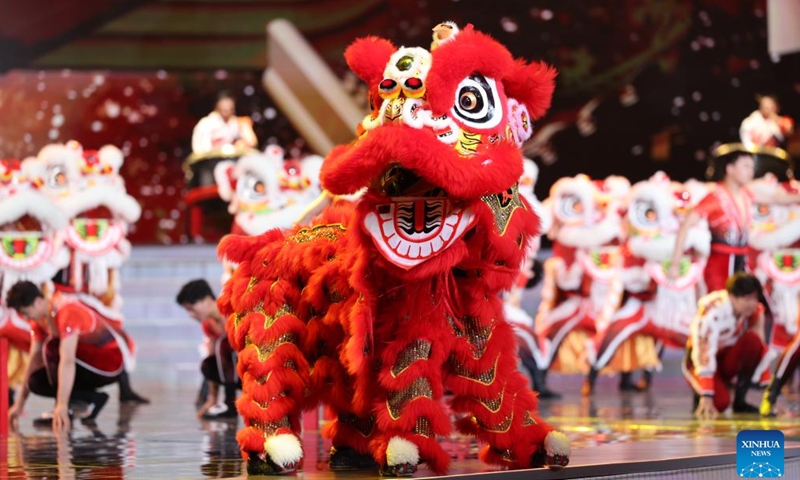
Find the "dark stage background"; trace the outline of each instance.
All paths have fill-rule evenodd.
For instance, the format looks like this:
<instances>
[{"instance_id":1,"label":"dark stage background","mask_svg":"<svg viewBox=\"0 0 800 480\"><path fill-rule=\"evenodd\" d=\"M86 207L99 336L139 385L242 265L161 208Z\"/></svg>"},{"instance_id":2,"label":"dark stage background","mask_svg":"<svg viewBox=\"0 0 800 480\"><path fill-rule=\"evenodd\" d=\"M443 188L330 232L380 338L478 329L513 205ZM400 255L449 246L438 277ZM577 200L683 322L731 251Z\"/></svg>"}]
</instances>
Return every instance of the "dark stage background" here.
<instances>
[{"instance_id":1,"label":"dark stage background","mask_svg":"<svg viewBox=\"0 0 800 480\"><path fill-rule=\"evenodd\" d=\"M778 93L784 113L800 120L800 53L772 59L767 50L766 2L762 0L727 1L723 0L496 1L402 1L312 0L289 3L277 0L223 2L219 0L114 1L54 2L2 2L0 21L0 157L33 156L44 144L76 139L89 149L112 143L122 147L127 155L123 171L130 192L142 203L144 212L130 238L136 243L184 243L190 241L186 234L182 161L189 153L193 125L212 109L218 91L227 90L237 95L239 115L251 115L261 147L274 142L299 155L308 149L264 91L260 81L265 64L265 23L276 17L289 17L342 78L347 73L341 54L353 37L380 33L400 45L430 45L430 27L443 20L473 24L504 42L515 55L550 62L560 70L553 109L536 127L547 134L526 149L542 168L537 194L543 198L556 178L583 172L597 177L616 173L637 181L660 169L677 178L702 177L708 152L715 143L737 140L739 122L755 108L757 93ZM800 136L789 140L790 153L800 154ZM213 243L216 234L202 240Z\"/></svg>"}]
</instances>

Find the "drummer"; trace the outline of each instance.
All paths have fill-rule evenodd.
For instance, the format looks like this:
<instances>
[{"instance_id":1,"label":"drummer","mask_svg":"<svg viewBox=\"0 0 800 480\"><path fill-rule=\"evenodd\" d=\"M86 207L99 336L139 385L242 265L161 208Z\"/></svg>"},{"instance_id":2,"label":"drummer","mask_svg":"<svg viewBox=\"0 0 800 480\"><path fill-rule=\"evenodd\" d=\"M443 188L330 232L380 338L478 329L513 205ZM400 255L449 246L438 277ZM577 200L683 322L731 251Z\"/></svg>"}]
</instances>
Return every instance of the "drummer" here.
<instances>
[{"instance_id":1,"label":"drummer","mask_svg":"<svg viewBox=\"0 0 800 480\"><path fill-rule=\"evenodd\" d=\"M216 149L231 145L237 148L255 148L258 142L252 127L252 121L248 116L240 117L235 116L235 99L226 92L222 92L218 97L214 111L200 120L193 130L192 149L195 154L203 154Z\"/></svg>"}]
</instances>

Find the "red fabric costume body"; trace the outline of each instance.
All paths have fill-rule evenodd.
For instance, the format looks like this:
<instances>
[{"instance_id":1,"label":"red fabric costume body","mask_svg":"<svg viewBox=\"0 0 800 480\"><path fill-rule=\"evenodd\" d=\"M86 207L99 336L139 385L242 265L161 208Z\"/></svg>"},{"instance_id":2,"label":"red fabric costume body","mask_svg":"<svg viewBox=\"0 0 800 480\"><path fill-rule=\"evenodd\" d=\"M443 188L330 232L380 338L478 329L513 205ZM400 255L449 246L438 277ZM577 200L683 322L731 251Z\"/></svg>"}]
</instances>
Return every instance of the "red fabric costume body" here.
<instances>
[{"instance_id":1,"label":"red fabric costume body","mask_svg":"<svg viewBox=\"0 0 800 480\"><path fill-rule=\"evenodd\" d=\"M35 341L43 342L49 337L57 337L62 338L68 335L78 333L79 337L76 355L76 362L95 373L111 377L119 375L122 371L124 366L123 356L118 343L105 317L73 296L56 292L52 298L52 309L56 312L54 320L56 331L51 332L43 328L35 321L30 322L33 337Z\"/></svg>"},{"instance_id":2,"label":"red fabric costume body","mask_svg":"<svg viewBox=\"0 0 800 480\"><path fill-rule=\"evenodd\" d=\"M385 40L372 37L355 42L345 54L350 67L369 85L373 111L359 127L360 137L352 144L335 148L325 160L321 177L324 187L335 195L348 195L369 187L356 206L336 202L307 228L269 232L259 237L226 237L219 252L238 266L218 302L227 324L231 344L239 353L239 370L244 392L236 404L247 425L237 436L251 473L281 473L293 470L302 458L298 439L301 411L325 401L339 416L324 431L336 447L372 456L389 475L409 475L424 461L436 472L445 473L450 459L436 439L451 432L451 410L461 416L456 426L487 444L480 454L483 461L515 468L566 465L569 453L567 439L538 417L536 398L517 366L512 327L504 321L501 294L516 279L528 239L537 231L538 219L518 194L516 183L523 169L519 146L531 133L530 121L544 114L552 92L554 71L541 64L518 61L492 39L469 28L462 31L451 25L432 53L420 48L396 48ZM453 393L449 411L442 400L445 389Z\"/></svg>"},{"instance_id":3,"label":"red fabric costume body","mask_svg":"<svg viewBox=\"0 0 800 480\"><path fill-rule=\"evenodd\" d=\"M725 186L720 182L693 210L707 220L712 239L711 252L707 262L704 277L708 292L724 289L726 280L734 273L738 271L750 270L747 243L749 226L751 222L752 196L747 190L743 190L744 212L740 211L735 200Z\"/></svg>"}]
</instances>

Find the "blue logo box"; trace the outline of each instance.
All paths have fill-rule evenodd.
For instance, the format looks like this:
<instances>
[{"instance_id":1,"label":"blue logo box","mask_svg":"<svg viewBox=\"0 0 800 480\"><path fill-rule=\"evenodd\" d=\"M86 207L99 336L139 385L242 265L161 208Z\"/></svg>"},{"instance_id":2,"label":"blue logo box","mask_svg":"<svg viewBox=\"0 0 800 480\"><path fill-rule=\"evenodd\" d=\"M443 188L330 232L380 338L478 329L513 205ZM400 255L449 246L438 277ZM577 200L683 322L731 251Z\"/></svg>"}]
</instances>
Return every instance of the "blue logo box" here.
<instances>
[{"instance_id":1,"label":"blue logo box","mask_svg":"<svg viewBox=\"0 0 800 480\"><path fill-rule=\"evenodd\" d=\"M778 430L743 430L737 434L737 472L740 478L782 478L784 471L784 433Z\"/></svg>"}]
</instances>

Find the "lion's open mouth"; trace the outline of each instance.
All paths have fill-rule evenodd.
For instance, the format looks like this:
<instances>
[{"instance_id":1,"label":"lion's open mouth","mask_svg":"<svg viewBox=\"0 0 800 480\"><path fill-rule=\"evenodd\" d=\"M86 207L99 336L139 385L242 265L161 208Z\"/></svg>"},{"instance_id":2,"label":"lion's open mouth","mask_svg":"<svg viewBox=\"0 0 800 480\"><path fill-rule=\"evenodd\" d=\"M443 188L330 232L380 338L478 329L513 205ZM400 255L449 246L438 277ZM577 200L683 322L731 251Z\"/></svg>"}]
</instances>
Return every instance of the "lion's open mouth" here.
<instances>
[{"instance_id":1,"label":"lion's open mouth","mask_svg":"<svg viewBox=\"0 0 800 480\"><path fill-rule=\"evenodd\" d=\"M40 221L31 215L25 215L15 221L0 225L0 266L14 270L23 271L35 268L48 258L52 249L52 243L43 232L44 228Z\"/></svg>"},{"instance_id":2,"label":"lion's open mouth","mask_svg":"<svg viewBox=\"0 0 800 480\"><path fill-rule=\"evenodd\" d=\"M372 210L364 218L363 225L384 257L394 264L404 269L409 269L443 252L463 235L475 223L475 216L471 209L461 206L447 197L444 189L430 185L412 172L394 165L382 177L374 189L386 195L387 201L374 203Z\"/></svg>"},{"instance_id":3,"label":"lion's open mouth","mask_svg":"<svg viewBox=\"0 0 800 480\"><path fill-rule=\"evenodd\" d=\"M112 211L105 207L99 207L82 213L73 218L67 230L66 240L68 244L77 250L91 254L98 254L106 252L115 247L125 236L124 227L114 220Z\"/></svg>"}]
</instances>

